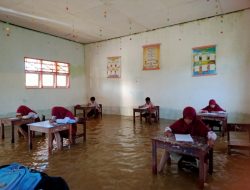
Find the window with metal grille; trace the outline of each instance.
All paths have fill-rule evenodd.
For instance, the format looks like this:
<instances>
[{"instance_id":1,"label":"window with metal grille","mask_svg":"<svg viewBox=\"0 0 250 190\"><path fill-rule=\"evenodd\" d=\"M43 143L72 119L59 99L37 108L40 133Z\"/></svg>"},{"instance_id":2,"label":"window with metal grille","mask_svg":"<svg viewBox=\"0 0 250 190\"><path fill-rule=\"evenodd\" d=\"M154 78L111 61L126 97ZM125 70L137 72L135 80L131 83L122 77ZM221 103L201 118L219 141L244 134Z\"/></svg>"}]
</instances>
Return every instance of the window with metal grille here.
<instances>
[{"instance_id":1,"label":"window with metal grille","mask_svg":"<svg viewBox=\"0 0 250 190\"><path fill-rule=\"evenodd\" d=\"M29 58L25 58L24 57L25 61L26 87L27 88L69 88L69 76L70 72L68 63L66 63L55 61L51 61L39 59Z\"/></svg>"}]
</instances>

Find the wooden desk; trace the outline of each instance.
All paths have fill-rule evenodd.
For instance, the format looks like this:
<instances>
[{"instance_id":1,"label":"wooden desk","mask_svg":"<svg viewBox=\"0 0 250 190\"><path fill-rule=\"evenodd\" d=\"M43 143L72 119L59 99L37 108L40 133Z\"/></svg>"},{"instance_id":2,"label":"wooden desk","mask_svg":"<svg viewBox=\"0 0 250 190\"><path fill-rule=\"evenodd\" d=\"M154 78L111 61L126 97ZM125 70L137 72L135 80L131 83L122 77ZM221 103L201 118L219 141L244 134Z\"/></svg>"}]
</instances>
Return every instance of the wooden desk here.
<instances>
[{"instance_id":1,"label":"wooden desk","mask_svg":"<svg viewBox=\"0 0 250 190\"><path fill-rule=\"evenodd\" d=\"M140 115L140 123L142 123L142 113L147 112L147 108L133 108L133 121L135 124L135 113L138 112L140 113L139 117ZM157 121L159 121L160 113L160 106L155 106L155 116Z\"/></svg>"},{"instance_id":2,"label":"wooden desk","mask_svg":"<svg viewBox=\"0 0 250 190\"><path fill-rule=\"evenodd\" d=\"M213 149L208 146L204 138L194 137L193 136L194 142L180 142L176 141L174 136L170 137L162 136L158 136L153 138L152 139L152 170L153 174L157 174L157 149L160 148L167 150L169 152L175 152L181 154L193 156L199 158L199 185L203 188L206 177L205 163L205 159L208 153L209 153L209 168L208 170L210 174L212 174L213 168Z\"/></svg>"},{"instance_id":3,"label":"wooden desk","mask_svg":"<svg viewBox=\"0 0 250 190\"><path fill-rule=\"evenodd\" d=\"M25 119L19 118L13 117L15 118L2 118L0 119L1 121L1 127L2 139L6 138L5 137L5 130L4 132L5 125L7 126L11 126L11 133L12 137L11 139L11 143L14 143L15 141L15 133L14 135L15 130L15 126L19 126L23 124L28 124L33 122L36 120L33 118Z\"/></svg>"},{"instance_id":4,"label":"wooden desk","mask_svg":"<svg viewBox=\"0 0 250 190\"><path fill-rule=\"evenodd\" d=\"M222 122L222 131L221 131L223 138L226 130L227 124L227 120L228 114L225 112L219 112L205 113L199 112L198 114L197 112L197 116L202 120L205 120L220 121Z\"/></svg>"},{"instance_id":5,"label":"wooden desk","mask_svg":"<svg viewBox=\"0 0 250 190\"><path fill-rule=\"evenodd\" d=\"M72 128L71 124L63 124L51 123L48 121L44 121L40 122L32 123L28 124L28 140L29 150L33 149L32 148L32 136L31 131L35 131L48 134L48 148L49 152L51 152L53 147L53 140L52 135L54 132L57 143L58 149L62 149L62 140L60 136L59 131L69 130L69 139L71 144L72 142Z\"/></svg>"},{"instance_id":6,"label":"wooden desk","mask_svg":"<svg viewBox=\"0 0 250 190\"><path fill-rule=\"evenodd\" d=\"M83 118L86 118L86 112L87 110L92 108L93 107L89 106L87 104L85 105L80 105L74 106L74 114L76 117L77 111L82 111ZM102 119L102 104L99 104L100 108L100 112L99 112Z\"/></svg>"}]
</instances>

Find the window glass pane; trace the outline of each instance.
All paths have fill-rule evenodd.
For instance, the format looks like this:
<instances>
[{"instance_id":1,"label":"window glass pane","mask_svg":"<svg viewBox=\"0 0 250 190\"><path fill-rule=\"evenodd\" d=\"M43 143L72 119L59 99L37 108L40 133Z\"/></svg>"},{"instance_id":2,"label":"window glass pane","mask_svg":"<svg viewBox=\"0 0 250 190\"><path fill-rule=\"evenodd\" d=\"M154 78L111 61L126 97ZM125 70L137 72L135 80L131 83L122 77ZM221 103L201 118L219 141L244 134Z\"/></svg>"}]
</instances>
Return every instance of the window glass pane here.
<instances>
[{"instance_id":1,"label":"window glass pane","mask_svg":"<svg viewBox=\"0 0 250 190\"><path fill-rule=\"evenodd\" d=\"M57 72L60 73L69 73L69 64L65 63L57 63Z\"/></svg>"},{"instance_id":2,"label":"window glass pane","mask_svg":"<svg viewBox=\"0 0 250 190\"><path fill-rule=\"evenodd\" d=\"M43 74L42 77L42 86L53 87L54 85L54 76L50 74Z\"/></svg>"},{"instance_id":3,"label":"window glass pane","mask_svg":"<svg viewBox=\"0 0 250 190\"><path fill-rule=\"evenodd\" d=\"M44 61L43 59L42 64L42 71L47 72L56 72L56 63L51 61Z\"/></svg>"},{"instance_id":4,"label":"window glass pane","mask_svg":"<svg viewBox=\"0 0 250 190\"><path fill-rule=\"evenodd\" d=\"M57 75L57 86L60 87L67 87L67 76L65 75Z\"/></svg>"},{"instance_id":5,"label":"window glass pane","mask_svg":"<svg viewBox=\"0 0 250 190\"><path fill-rule=\"evenodd\" d=\"M28 71L41 71L41 61L39 60L27 58L25 58L25 70Z\"/></svg>"},{"instance_id":6,"label":"window glass pane","mask_svg":"<svg viewBox=\"0 0 250 190\"><path fill-rule=\"evenodd\" d=\"M30 73L26 73L26 86L29 87L29 86L32 87L38 87L39 85L39 74Z\"/></svg>"}]
</instances>

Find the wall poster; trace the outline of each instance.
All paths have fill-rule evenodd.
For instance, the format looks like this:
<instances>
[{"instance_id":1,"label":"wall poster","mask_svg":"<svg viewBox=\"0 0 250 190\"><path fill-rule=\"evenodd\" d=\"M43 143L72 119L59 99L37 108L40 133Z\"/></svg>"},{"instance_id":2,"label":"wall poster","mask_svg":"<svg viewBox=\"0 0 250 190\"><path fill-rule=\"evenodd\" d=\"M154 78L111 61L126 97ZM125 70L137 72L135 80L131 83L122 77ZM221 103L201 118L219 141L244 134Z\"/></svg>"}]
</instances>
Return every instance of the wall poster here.
<instances>
[{"instance_id":1,"label":"wall poster","mask_svg":"<svg viewBox=\"0 0 250 190\"><path fill-rule=\"evenodd\" d=\"M192 49L193 51L193 76L198 76L213 75L217 74L216 71L216 46L214 45L210 45L208 46L196 47Z\"/></svg>"},{"instance_id":2,"label":"wall poster","mask_svg":"<svg viewBox=\"0 0 250 190\"><path fill-rule=\"evenodd\" d=\"M121 76L121 56L116 56L112 57L107 57L107 78L120 78Z\"/></svg>"},{"instance_id":3,"label":"wall poster","mask_svg":"<svg viewBox=\"0 0 250 190\"><path fill-rule=\"evenodd\" d=\"M160 44L150 44L152 45L147 45L143 46L143 70L159 70L160 68Z\"/></svg>"}]
</instances>

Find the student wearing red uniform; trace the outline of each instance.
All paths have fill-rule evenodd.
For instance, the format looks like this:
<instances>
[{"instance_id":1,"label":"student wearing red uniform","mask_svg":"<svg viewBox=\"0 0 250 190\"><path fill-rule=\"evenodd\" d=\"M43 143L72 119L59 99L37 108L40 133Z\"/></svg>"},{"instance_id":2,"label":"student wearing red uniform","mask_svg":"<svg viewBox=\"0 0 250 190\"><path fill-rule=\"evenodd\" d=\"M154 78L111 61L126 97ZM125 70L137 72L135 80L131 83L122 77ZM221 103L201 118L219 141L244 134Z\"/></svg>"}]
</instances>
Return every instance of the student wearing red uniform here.
<instances>
[{"instance_id":1,"label":"student wearing red uniform","mask_svg":"<svg viewBox=\"0 0 250 190\"><path fill-rule=\"evenodd\" d=\"M227 112L219 106L214 99L210 99L212 100L209 100L209 105L201 109L201 111L206 112L220 112L218 111Z\"/></svg>"},{"instance_id":2,"label":"student wearing red uniform","mask_svg":"<svg viewBox=\"0 0 250 190\"><path fill-rule=\"evenodd\" d=\"M74 116L72 112L67 109L63 107L55 106L57 107L53 107L51 112L52 118L53 116L57 119L63 119L68 118L72 120L75 120L76 121ZM74 141L74 136L76 136L77 128L77 127L76 123L73 123L72 126L72 136ZM68 138L69 134L69 132L67 131L61 131L60 133L61 137Z\"/></svg>"},{"instance_id":3,"label":"student wearing red uniform","mask_svg":"<svg viewBox=\"0 0 250 190\"><path fill-rule=\"evenodd\" d=\"M214 99L210 99L209 101L209 105L201 109L201 112L210 112L208 113L215 112L226 112L225 110L218 105ZM208 125L212 130L214 125L215 126L221 127L221 123L218 121L207 120L203 120L203 122L207 125Z\"/></svg>"},{"instance_id":4,"label":"student wearing red uniform","mask_svg":"<svg viewBox=\"0 0 250 190\"><path fill-rule=\"evenodd\" d=\"M16 115L19 116L23 116L21 117L25 116L27 118L34 118L36 123L37 122L41 121L40 120L40 119L38 115L35 111L32 110L28 107L24 105L22 105L18 107L16 111ZM24 124L19 127L18 128L18 133L19 135L23 135L26 139L28 136L28 126L25 124Z\"/></svg>"},{"instance_id":5,"label":"student wearing red uniform","mask_svg":"<svg viewBox=\"0 0 250 190\"><path fill-rule=\"evenodd\" d=\"M209 129L201 120L197 118L195 109L191 107L185 107L183 111L183 118L182 118L178 120L168 127L165 128L165 132L164 134L169 137L170 136L174 134L189 134L192 136L204 137L208 142L208 144L212 147L217 137L215 133L211 131L209 131ZM162 157L159 167L158 171L162 171L163 168L166 162L166 161L170 161L170 155L166 150L164 154ZM181 164L181 162L187 158L187 160L196 160L193 158L190 159L190 156L182 156L182 157L178 163L179 167Z\"/></svg>"}]
</instances>

